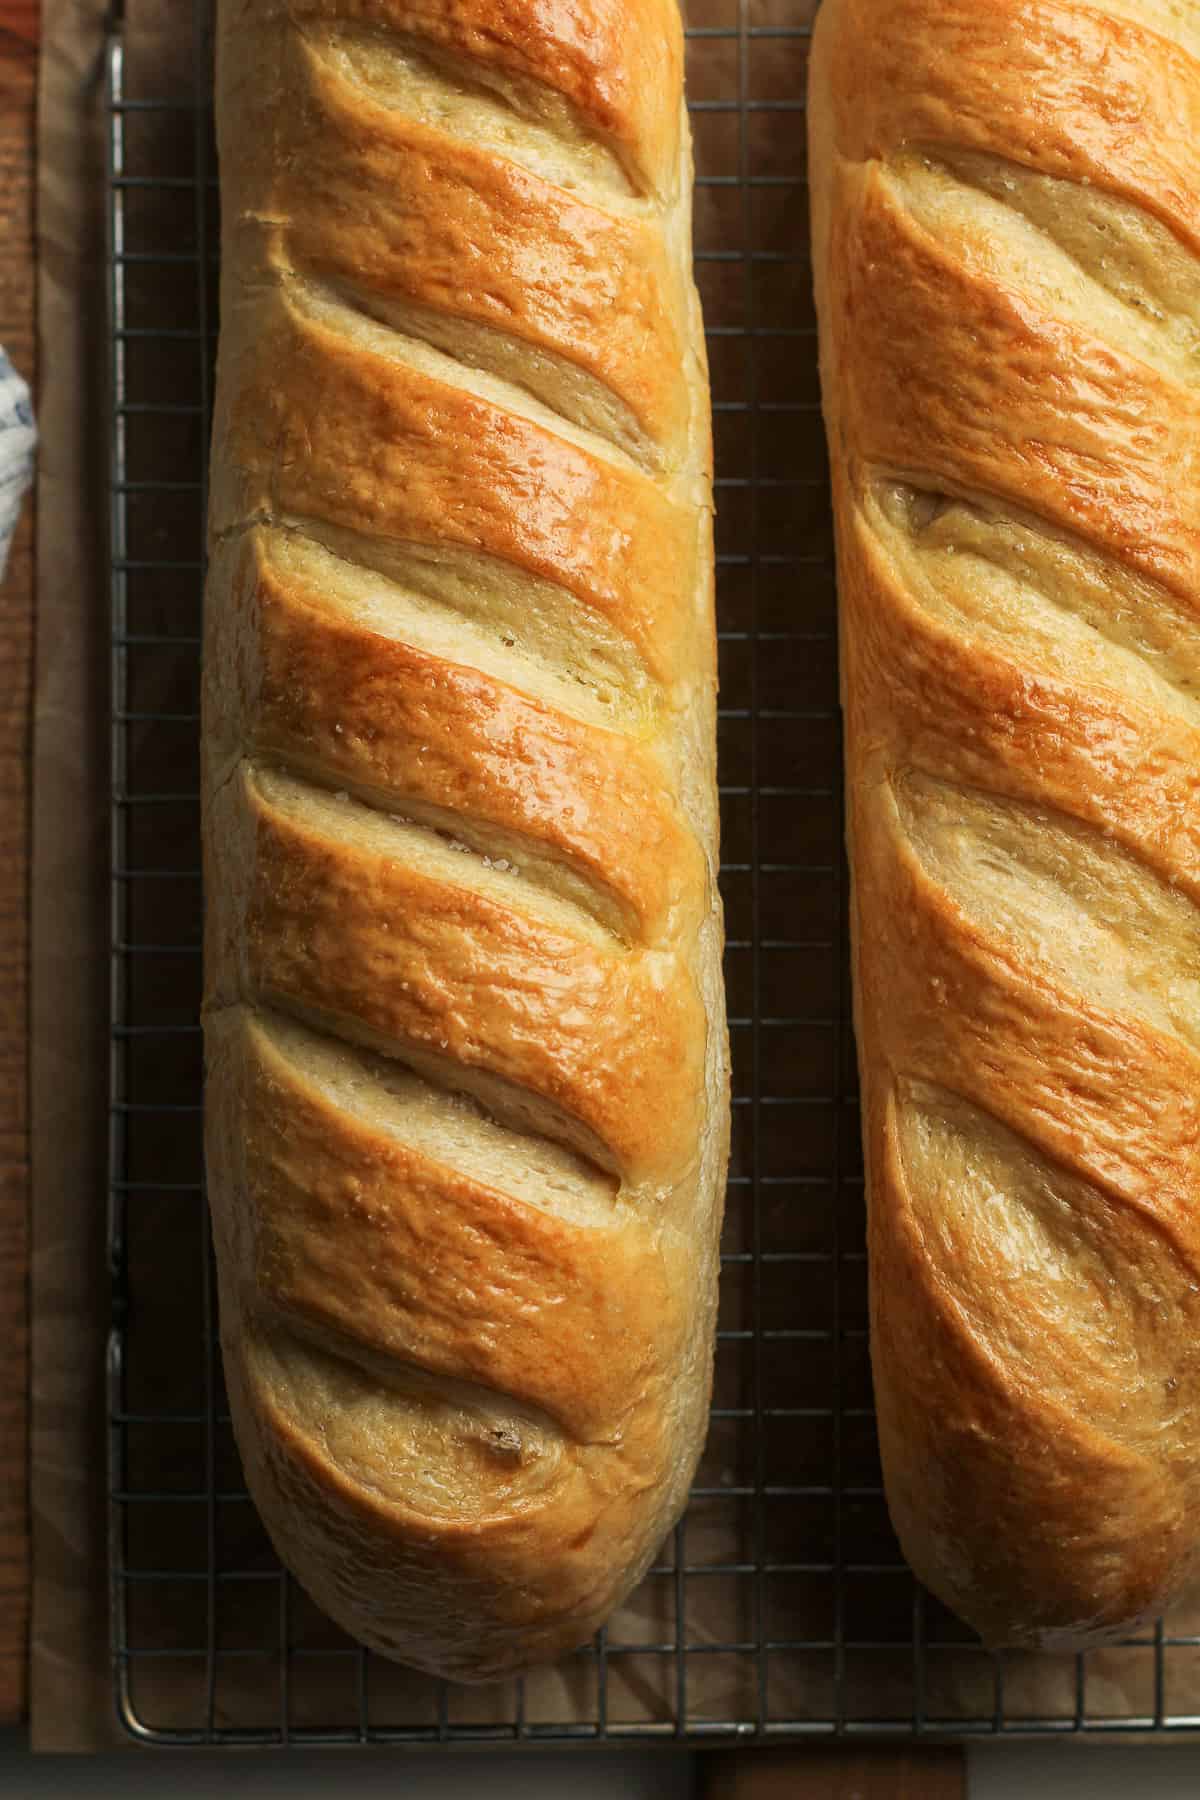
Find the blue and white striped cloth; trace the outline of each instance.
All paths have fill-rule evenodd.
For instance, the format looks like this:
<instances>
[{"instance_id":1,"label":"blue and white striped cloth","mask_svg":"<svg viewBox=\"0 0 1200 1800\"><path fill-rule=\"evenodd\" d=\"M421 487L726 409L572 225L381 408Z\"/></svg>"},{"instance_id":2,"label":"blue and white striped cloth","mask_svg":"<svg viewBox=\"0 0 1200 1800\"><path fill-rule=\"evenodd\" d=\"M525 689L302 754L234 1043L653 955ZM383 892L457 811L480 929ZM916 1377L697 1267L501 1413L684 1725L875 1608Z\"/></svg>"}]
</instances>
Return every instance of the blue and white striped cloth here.
<instances>
[{"instance_id":1,"label":"blue and white striped cloth","mask_svg":"<svg viewBox=\"0 0 1200 1800\"><path fill-rule=\"evenodd\" d=\"M11 540L16 527L21 501L31 483L37 437L29 389L0 346L0 578L3 577Z\"/></svg>"}]
</instances>

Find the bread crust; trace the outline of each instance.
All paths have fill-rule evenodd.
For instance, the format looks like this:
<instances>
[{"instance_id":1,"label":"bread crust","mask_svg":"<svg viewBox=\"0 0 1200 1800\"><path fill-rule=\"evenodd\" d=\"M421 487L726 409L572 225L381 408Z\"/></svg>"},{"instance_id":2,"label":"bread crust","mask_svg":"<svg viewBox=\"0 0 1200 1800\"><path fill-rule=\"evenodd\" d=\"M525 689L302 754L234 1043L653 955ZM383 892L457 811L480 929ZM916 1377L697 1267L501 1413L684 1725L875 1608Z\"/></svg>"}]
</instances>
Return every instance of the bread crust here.
<instances>
[{"instance_id":1,"label":"bread crust","mask_svg":"<svg viewBox=\"0 0 1200 1800\"><path fill-rule=\"evenodd\" d=\"M1195 985L1200 831L1197 428L1200 39L1184 8L1070 5L1066 0L824 0L809 75L814 265L837 531L856 1015L868 1170L872 1353L885 1484L900 1543L920 1578L994 1645L1076 1648L1124 1635L1157 1613L1197 1574L1200 1388L1200 996Z\"/></svg>"},{"instance_id":2,"label":"bread crust","mask_svg":"<svg viewBox=\"0 0 1200 1800\"><path fill-rule=\"evenodd\" d=\"M248 1484L283 1559L332 1617L380 1653L462 1680L490 1679L577 1645L641 1576L684 1503L707 1423L729 1110L717 869L710 430L702 331L690 271L690 172L678 14L668 0L427 0L220 0L217 111L223 202L222 328L215 404L203 700L208 1164L227 1388Z\"/></svg>"}]
</instances>

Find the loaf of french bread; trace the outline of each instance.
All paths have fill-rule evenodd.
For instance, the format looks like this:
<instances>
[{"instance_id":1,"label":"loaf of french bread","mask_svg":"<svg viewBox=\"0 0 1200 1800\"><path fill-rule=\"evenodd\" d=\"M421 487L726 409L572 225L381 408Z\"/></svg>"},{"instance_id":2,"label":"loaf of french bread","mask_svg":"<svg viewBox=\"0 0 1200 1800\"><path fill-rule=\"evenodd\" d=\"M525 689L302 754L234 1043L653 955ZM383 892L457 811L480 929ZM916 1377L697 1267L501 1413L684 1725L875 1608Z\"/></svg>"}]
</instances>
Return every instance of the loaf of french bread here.
<instances>
[{"instance_id":1,"label":"loaf of french bread","mask_svg":"<svg viewBox=\"0 0 1200 1800\"><path fill-rule=\"evenodd\" d=\"M894 1523L916 1573L992 1643L1074 1647L1123 1633L1159 1610L1196 1571L1200 1532L1200 912L1200 8L1173 0L824 0L811 64L810 134L815 269L839 559L857 1021L868 1167L873 1361L885 1480Z\"/></svg>"},{"instance_id":2,"label":"loaf of french bread","mask_svg":"<svg viewBox=\"0 0 1200 1800\"><path fill-rule=\"evenodd\" d=\"M213 443L203 709L208 1163L227 1391L249 1486L283 1560L334 1619L381 1653L463 1680L493 1677L583 1641L637 1579L682 1508L706 1427L728 1118L717 883L710 432L703 338L690 267L691 170L675 0L219 0L217 112L223 217L220 344Z\"/></svg>"}]
</instances>

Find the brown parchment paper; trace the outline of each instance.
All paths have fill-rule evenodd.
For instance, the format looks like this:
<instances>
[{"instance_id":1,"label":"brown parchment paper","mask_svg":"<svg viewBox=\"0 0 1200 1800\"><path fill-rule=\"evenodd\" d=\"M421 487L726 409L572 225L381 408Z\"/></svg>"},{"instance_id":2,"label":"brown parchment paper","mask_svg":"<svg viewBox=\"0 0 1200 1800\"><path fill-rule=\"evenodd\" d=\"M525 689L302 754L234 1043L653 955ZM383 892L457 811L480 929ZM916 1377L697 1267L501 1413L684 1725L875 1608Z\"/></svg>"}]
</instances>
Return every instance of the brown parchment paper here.
<instances>
[{"instance_id":1,"label":"brown parchment paper","mask_svg":"<svg viewBox=\"0 0 1200 1800\"><path fill-rule=\"evenodd\" d=\"M987 1719L997 1702L992 1664L933 1602L919 1615L885 1515L871 1421L861 1215L843 1199L838 1312L831 1305L836 1113L818 1107L738 1113L728 1214L714 1417L692 1508L654 1573L611 1623L606 1681L590 1653L526 1678L525 1724L649 1724L829 1720L836 1710L834 1636L841 1629L845 1715L910 1725L917 1697L913 1617L927 1647L920 1700L928 1719ZM108 600L106 556L103 0L45 0L40 136L41 473L33 886L34 1328L32 1734L37 1749L92 1749L129 1741L115 1723L109 1655L104 1354L109 1311L105 1232L108 981ZM751 111L743 133L730 102L744 85L759 102L801 96L812 0L754 0L740 72L737 0L691 0L688 22L717 33L689 45L689 93L716 106L696 114L698 277L709 327L718 476L723 780L735 791L724 818L730 1015L744 1021L753 1008L747 783L761 781L760 855L761 990L770 1013L797 1023L764 1038L770 1092L837 1091L828 1024L840 1005L836 961L822 944L837 922L832 868L840 841L830 533L811 326L802 119L794 112ZM213 1723L219 1727L358 1728L362 1695L349 1643L291 1583L281 1592L270 1547L241 1488L236 1452L224 1423L214 1442L217 1506ZM124 1486L135 1495L192 1492L203 1479L205 1386L199 1208L167 1196L129 1212L129 1409L181 1422L129 1429ZM124 1557L146 1579L131 1589L132 1706L144 1725L168 1733L207 1724L205 1660L208 1556L203 1511L182 1500L132 1507ZM190 96L194 49L188 0L127 0L129 94ZM1155 1655L1150 1641L1091 1657L1085 1703L1092 1718L1153 1715ZM1077 1697L1073 1658L1008 1658L1003 1699L1007 1718L1072 1718ZM372 1727L438 1724L436 1683L370 1658L365 1712ZM195 784L195 732L150 728L132 742L129 782L179 792ZM200 522L195 501L158 496L132 518L132 556L198 556ZM184 114L139 117L128 140L131 172L187 173L194 148ZM130 248L190 248L191 198L165 188L129 200ZM170 344L129 351L132 397L195 399L195 353ZM130 274L130 304L139 320L193 320L195 270L178 266ZM186 715L195 681L186 653L138 659L137 706ZM194 813L185 806L145 814L137 858L184 868L195 860ZM197 1065L156 1045L129 1073L137 1095L169 1101L199 1097ZM450 1693L450 1725L510 1725L518 1713L516 1683ZM205 447L178 421L132 470L194 477ZM1200 1712L1200 1647L1173 1646L1165 1657L1167 1712ZM185 576L140 583L137 616L156 629L199 603ZM194 931L193 900L165 880L154 891L156 934L170 940ZM196 1134L184 1129L149 1146L154 1176L195 1174ZM191 1017L191 973L162 965L155 1017ZM839 1324L843 1344L752 1340L755 1305L763 1327ZM760 632L756 703L781 715L752 741L752 617ZM747 1093L748 1027L734 1023L736 1088ZM764 1262L757 1281L743 1256L754 1246L794 1258ZM1200 1632L1200 1607L1169 1622L1180 1636ZM758 1441L750 1412L757 1400L776 1411ZM857 1165L853 1131L840 1146L843 1174ZM755 1168L765 1178L756 1215L747 1178ZM836 1436L829 1408L835 1385L845 1412ZM755 1482L793 1491L754 1502ZM760 1587L752 1568L763 1558L777 1567ZM845 1489L838 1511L829 1488L835 1466ZM747 406L752 384L770 406Z\"/></svg>"},{"instance_id":2,"label":"brown parchment paper","mask_svg":"<svg viewBox=\"0 0 1200 1800\"><path fill-rule=\"evenodd\" d=\"M104 1444L104 1350L108 1300L104 1242L107 1013L107 596L103 499L105 429L102 0L44 0L38 143L38 220L41 451L38 478L38 586L32 859L31 1040L33 1167L31 1498L34 1560L31 1647L31 1735L35 1749L85 1749L111 1742L103 1496Z\"/></svg>"}]
</instances>

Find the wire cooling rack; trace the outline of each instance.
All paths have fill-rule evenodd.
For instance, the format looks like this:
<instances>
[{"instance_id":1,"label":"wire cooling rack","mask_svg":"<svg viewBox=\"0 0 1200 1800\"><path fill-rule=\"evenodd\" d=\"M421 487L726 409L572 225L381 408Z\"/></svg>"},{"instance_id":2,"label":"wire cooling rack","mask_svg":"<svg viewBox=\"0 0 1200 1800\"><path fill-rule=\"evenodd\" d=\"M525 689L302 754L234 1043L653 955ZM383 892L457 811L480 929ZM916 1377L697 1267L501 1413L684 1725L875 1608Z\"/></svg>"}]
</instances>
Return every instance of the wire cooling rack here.
<instances>
[{"instance_id":1,"label":"wire cooling rack","mask_svg":"<svg viewBox=\"0 0 1200 1800\"><path fill-rule=\"evenodd\" d=\"M117 1712L130 1734L161 1744L672 1738L699 1741L812 1734L1136 1731L1200 1727L1200 1614L1090 1657L992 1658L912 1580L895 1545L882 1499L867 1361L862 1176L847 984L833 569L808 264L802 99L813 0L691 0L687 78L697 159L696 268L707 320L717 458L722 806L735 1121L712 1426L689 1510L644 1585L595 1642L556 1668L482 1689L451 1688L368 1655L325 1620L279 1567L245 1493L222 1389L202 1175L197 727L205 472L216 317L217 197L212 144L208 0L164 34L162 0L129 0L107 48L111 318L112 960L110 1480L112 1652Z\"/></svg>"}]
</instances>

